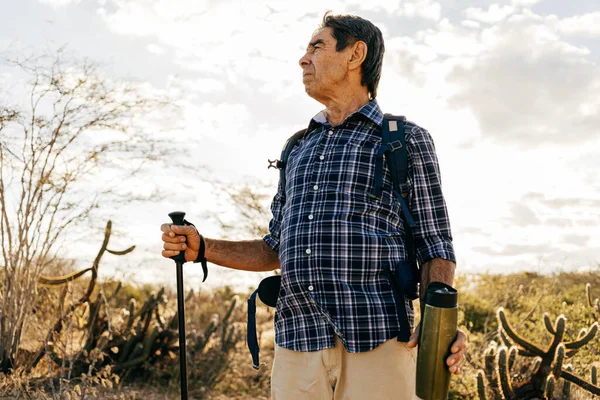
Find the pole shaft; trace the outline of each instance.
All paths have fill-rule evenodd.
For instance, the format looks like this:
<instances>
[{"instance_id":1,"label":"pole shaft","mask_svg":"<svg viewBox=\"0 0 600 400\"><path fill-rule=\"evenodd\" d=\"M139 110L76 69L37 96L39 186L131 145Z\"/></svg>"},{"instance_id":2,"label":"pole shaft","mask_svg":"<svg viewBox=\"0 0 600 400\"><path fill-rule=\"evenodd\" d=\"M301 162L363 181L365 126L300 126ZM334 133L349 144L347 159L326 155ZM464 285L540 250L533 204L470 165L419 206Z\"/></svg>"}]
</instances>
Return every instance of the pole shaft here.
<instances>
[{"instance_id":1,"label":"pole shaft","mask_svg":"<svg viewBox=\"0 0 600 400\"><path fill-rule=\"evenodd\" d=\"M183 265L180 261L176 263L177 277L177 293L178 315L179 341L180 374L181 382L180 381L181 395L181 400L188 400L187 364L186 355L186 343L185 320L185 300L183 284Z\"/></svg>"}]
</instances>

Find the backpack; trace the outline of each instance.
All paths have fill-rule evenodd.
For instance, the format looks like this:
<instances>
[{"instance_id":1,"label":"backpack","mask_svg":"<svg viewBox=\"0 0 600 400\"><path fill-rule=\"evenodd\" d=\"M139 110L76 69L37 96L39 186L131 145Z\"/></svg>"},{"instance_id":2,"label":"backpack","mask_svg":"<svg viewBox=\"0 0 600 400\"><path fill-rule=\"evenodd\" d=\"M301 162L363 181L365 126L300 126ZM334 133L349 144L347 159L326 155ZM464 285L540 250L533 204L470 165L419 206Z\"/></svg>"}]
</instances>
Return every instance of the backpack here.
<instances>
[{"instance_id":1,"label":"backpack","mask_svg":"<svg viewBox=\"0 0 600 400\"><path fill-rule=\"evenodd\" d=\"M398 341L407 342L410 336L410 327L404 299L406 297L412 300L418 299L420 274L415 251L412 230L416 225L410 213L407 200L408 196L408 187L407 183L408 167L405 134L406 117L385 114L381 130L382 138L382 144L376 156L375 166L374 187L369 196L376 199L381 196L384 172L383 168L384 156L391 175L393 186L393 193L401 207L405 233L405 244L408 260L399 264L394 275L387 267L384 272L390 282L395 300L397 310L397 314L401 328L398 334ZM259 358L259 348L256 331L256 296L260 298L262 302L271 307L275 307L280 287L281 275L276 275L264 278L248 300L248 311L247 342L253 361L253 368L258 369L260 365ZM269 168L276 168L280 170L280 184L284 189L286 184L285 168L290 154L297 143L306 134L306 128L297 132L286 141L279 160L269 160Z\"/></svg>"}]
</instances>

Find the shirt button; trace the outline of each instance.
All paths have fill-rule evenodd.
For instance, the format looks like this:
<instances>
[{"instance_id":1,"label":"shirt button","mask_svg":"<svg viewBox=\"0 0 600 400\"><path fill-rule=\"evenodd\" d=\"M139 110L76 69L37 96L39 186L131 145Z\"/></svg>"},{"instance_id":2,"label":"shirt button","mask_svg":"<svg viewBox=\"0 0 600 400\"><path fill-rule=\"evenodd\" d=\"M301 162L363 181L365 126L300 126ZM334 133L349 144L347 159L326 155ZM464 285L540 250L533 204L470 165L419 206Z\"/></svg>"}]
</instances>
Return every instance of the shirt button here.
<instances>
[{"instance_id":1,"label":"shirt button","mask_svg":"<svg viewBox=\"0 0 600 400\"><path fill-rule=\"evenodd\" d=\"M333 130L329 130L328 133L328 135L333 135L334 131Z\"/></svg>"},{"instance_id":2,"label":"shirt button","mask_svg":"<svg viewBox=\"0 0 600 400\"><path fill-rule=\"evenodd\" d=\"M306 254L311 254L311 250L310 249L306 249Z\"/></svg>"},{"instance_id":3,"label":"shirt button","mask_svg":"<svg viewBox=\"0 0 600 400\"><path fill-rule=\"evenodd\" d=\"M319 186L318 188L318 185L314 185L313 188L314 190L318 190Z\"/></svg>"},{"instance_id":4,"label":"shirt button","mask_svg":"<svg viewBox=\"0 0 600 400\"><path fill-rule=\"evenodd\" d=\"M325 158L322 154L319 158L320 160L324 160Z\"/></svg>"},{"instance_id":5,"label":"shirt button","mask_svg":"<svg viewBox=\"0 0 600 400\"><path fill-rule=\"evenodd\" d=\"M312 214L308 216L309 221L310 220L313 220L314 218L314 217Z\"/></svg>"},{"instance_id":6,"label":"shirt button","mask_svg":"<svg viewBox=\"0 0 600 400\"><path fill-rule=\"evenodd\" d=\"M309 285L308 288L309 291L313 291L314 289L313 285Z\"/></svg>"}]
</instances>

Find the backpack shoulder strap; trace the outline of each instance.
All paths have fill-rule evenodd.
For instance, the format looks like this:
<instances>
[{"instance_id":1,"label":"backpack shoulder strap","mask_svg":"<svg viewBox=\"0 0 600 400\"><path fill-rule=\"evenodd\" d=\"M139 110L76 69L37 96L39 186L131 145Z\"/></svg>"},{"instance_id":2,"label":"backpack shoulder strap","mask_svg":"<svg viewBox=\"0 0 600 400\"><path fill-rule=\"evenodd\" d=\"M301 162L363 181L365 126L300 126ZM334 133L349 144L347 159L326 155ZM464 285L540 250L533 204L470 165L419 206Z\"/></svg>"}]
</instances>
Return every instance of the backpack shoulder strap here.
<instances>
[{"instance_id":1,"label":"backpack shoulder strap","mask_svg":"<svg viewBox=\"0 0 600 400\"><path fill-rule=\"evenodd\" d=\"M420 274L416 258L413 230L416 226L408 205L408 188L407 184L408 174L408 158L406 145L405 130L406 117L402 116L396 116L385 113L382 125L382 145L377 155L375 175L376 186L373 194L380 196L383 177L383 158L384 154L389 169L393 186L392 190L401 207L401 215L405 232L404 242L407 255L407 261L397 266L394 278L391 271L385 271L390 280L395 299L400 326L398 337L399 341L408 341L410 336L410 324L405 305L405 297L412 299L418 298L418 282Z\"/></svg>"},{"instance_id":2,"label":"backpack shoulder strap","mask_svg":"<svg viewBox=\"0 0 600 400\"><path fill-rule=\"evenodd\" d=\"M408 194L406 188L408 169L408 165L406 145L405 134L405 126L406 118L403 116L396 116L389 114L385 114L382 126L382 142L387 145L389 150L386 154L386 158L395 190L405 199Z\"/></svg>"},{"instance_id":3,"label":"backpack shoulder strap","mask_svg":"<svg viewBox=\"0 0 600 400\"><path fill-rule=\"evenodd\" d=\"M285 191L286 179L285 170L289 156L293 149L296 145L299 140L306 134L307 129L302 129L297 132L288 139L285 144L282 150L281 155L279 160L269 161L269 168L273 167L280 170L280 183Z\"/></svg>"},{"instance_id":4,"label":"backpack shoulder strap","mask_svg":"<svg viewBox=\"0 0 600 400\"><path fill-rule=\"evenodd\" d=\"M382 144L376 156L375 175L375 184L371 196L377 198L381 196L383 181L383 163L384 155L387 162L393 183L393 189L399 193L404 195L406 185L408 165L405 139L405 124L406 118L403 116L395 116L385 113L381 131L382 139Z\"/></svg>"}]
</instances>

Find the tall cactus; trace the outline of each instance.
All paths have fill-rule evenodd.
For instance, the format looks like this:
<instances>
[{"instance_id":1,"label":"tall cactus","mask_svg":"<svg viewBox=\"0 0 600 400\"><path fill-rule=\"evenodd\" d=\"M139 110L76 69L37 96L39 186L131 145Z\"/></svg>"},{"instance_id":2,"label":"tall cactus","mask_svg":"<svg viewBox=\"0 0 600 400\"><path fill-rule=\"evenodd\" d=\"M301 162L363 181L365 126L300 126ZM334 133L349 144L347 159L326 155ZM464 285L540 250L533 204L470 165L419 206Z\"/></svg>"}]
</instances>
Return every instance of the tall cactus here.
<instances>
[{"instance_id":1,"label":"tall cactus","mask_svg":"<svg viewBox=\"0 0 600 400\"><path fill-rule=\"evenodd\" d=\"M495 398L514 399L552 399L558 378L565 380L563 387L563 395L570 392L572 383L595 395L600 395L600 387L597 386L596 369L592 367L592 377L591 382L585 380L572 373L571 365L564 365L565 359L574 355L594 338L598 330L598 322L594 322L588 329L582 329L576 340L565 342L564 335L566 328L566 318L561 314L552 325L549 314L544 314L544 327L553 338L546 349L530 341L518 333L509 322L505 310L501 307L497 312L499 323L499 337L503 345L498 347L496 360L497 376L499 381L500 395ZM517 352L520 356L529 357L536 357L531 374L528 378L516 383L512 382L510 372ZM480 399L484 399L481 388L483 384L483 376L481 372L478 376L478 390ZM494 378L487 372L488 380L493 384ZM488 358L492 351L488 350L485 356L487 366ZM508 350L511 343L516 344Z\"/></svg>"},{"instance_id":2,"label":"tall cactus","mask_svg":"<svg viewBox=\"0 0 600 400\"><path fill-rule=\"evenodd\" d=\"M169 317L165 315L167 299L164 288L153 294L141 305L136 304L135 298L130 300L127 308L120 311L123 317L120 323L115 323L111 311L107 309L109 301L116 296L121 288L120 284L110 293L105 293L102 287L98 288L97 279L101 258L105 252L115 255L125 255L134 250L134 246L120 252L108 249L112 223L108 221L105 231L104 240L91 268L56 277L42 276L39 282L44 285L58 286L67 284L83 277L86 273L91 272L90 280L83 296L68 306L48 333L46 343L54 343L70 320L76 321L74 326L85 331L85 337L79 351L69 352L47 345L40 348L29 366L30 371L46 355L57 364L67 366L71 376L79 376L91 367L99 369L107 365L112 365L112 372L133 378L137 375L144 374L148 366L155 364L164 359L174 359L178 345L178 317L176 312ZM237 303L234 298L222 319L217 315L190 347L192 351L202 352L218 331L222 335L219 350L222 354L221 359L226 361L229 353L240 340L239 332L234 329L230 320ZM217 370L210 376L213 381L218 380L222 370ZM193 296L194 292L190 291L186 297L186 302ZM99 354L104 355L96 360L91 354ZM66 290L63 290L62 300L66 300Z\"/></svg>"},{"instance_id":3,"label":"tall cactus","mask_svg":"<svg viewBox=\"0 0 600 400\"><path fill-rule=\"evenodd\" d=\"M41 276L39 282L45 285L61 285L72 281L80 277L90 270L91 276L86 290L83 296L68 307L58 319L53 326L47 333L45 343L53 342L53 338L60 334L64 327L66 322L70 319L76 310L83 306L89 306L93 303L90 299L93 291L96 286L100 262L105 252L108 252L115 255L126 255L135 249L135 245L121 251L108 250L108 245L112 232L112 221L109 220L106 225L103 242L97 255L93 262L92 267L64 276L57 277ZM42 345L25 369L29 371L36 366L50 348L46 345Z\"/></svg>"},{"instance_id":4,"label":"tall cactus","mask_svg":"<svg viewBox=\"0 0 600 400\"><path fill-rule=\"evenodd\" d=\"M484 372L483 370L479 370L477 376L477 386L479 398L481 400L487 400L486 389L485 385Z\"/></svg>"},{"instance_id":5,"label":"tall cactus","mask_svg":"<svg viewBox=\"0 0 600 400\"><path fill-rule=\"evenodd\" d=\"M498 350L498 356L497 360L498 364L498 374L500 381L500 386L505 399L508 400L516 400L515 393L511 382L508 359L507 350L505 346L501 346Z\"/></svg>"}]
</instances>

